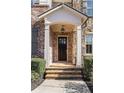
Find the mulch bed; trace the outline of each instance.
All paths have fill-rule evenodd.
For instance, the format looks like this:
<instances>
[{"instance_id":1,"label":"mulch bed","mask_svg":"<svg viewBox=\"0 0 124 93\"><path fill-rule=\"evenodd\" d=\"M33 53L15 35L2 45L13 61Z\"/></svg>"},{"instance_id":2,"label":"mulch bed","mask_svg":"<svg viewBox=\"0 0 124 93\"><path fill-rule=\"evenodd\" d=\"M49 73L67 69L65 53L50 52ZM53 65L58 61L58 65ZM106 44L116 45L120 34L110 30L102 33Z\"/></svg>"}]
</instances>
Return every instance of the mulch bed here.
<instances>
[{"instance_id":1,"label":"mulch bed","mask_svg":"<svg viewBox=\"0 0 124 93\"><path fill-rule=\"evenodd\" d=\"M33 90L39 86L44 80L43 77L38 78L40 79L35 80L31 80L31 90Z\"/></svg>"},{"instance_id":2,"label":"mulch bed","mask_svg":"<svg viewBox=\"0 0 124 93\"><path fill-rule=\"evenodd\" d=\"M93 93L93 82L89 81L85 81L87 85L91 92L92 93Z\"/></svg>"}]
</instances>

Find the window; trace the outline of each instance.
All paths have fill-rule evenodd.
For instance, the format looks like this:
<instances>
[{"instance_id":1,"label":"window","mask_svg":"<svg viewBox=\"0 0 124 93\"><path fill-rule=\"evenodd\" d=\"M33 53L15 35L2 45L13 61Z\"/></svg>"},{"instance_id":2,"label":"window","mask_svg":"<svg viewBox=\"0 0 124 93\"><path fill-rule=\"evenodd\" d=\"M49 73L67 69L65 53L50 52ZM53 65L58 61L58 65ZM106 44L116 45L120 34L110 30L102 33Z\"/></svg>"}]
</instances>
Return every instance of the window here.
<instances>
[{"instance_id":1,"label":"window","mask_svg":"<svg viewBox=\"0 0 124 93\"><path fill-rule=\"evenodd\" d=\"M39 28L38 27L34 27L33 29L32 27L32 48L31 46L32 50L32 55L35 55L37 52L37 48L38 44L37 40L38 34L38 30Z\"/></svg>"},{"instance_id":2,"label":"window","mask_svg":"<svg viewBox=\"0 0 124 93\"><path fill-rule=\"evenodd\" d=\"M89 16L92 16L93 14L93 0L87 0L86 3L87 8L86 6L87 15Z\"/></svg>"},{"instance_id":3,"label":"window","mask_svg":"<svg viewBox=\"0 0 124 93\"><path fill-rule=\"evenodd\" d=\"M92 16L93 14L93 9L87 9L87 15Z\"/></svg>"},{"instance_id":4,"label":"window","mask_svg":"<svg viewBox=\"0 0 124 93\"><path fill-rule=\"evenodd\" d=\"M93 2L91 1L87 1L87 7L91 7L92 9L93 5Z\"/></svg>"},{"instance_id":5,"label":"window","mask_svg":"<svg viewBox=\"0 0 124 93\"><path fill-rule=\"evenodd\" d=\"M39 4L39 0L31 0L32 2L32 4Z\"/></svg>"},{"instance_id":6,"label":"window","mask_svg":"<svg viewBox=\"0 0 124 93\"><path fill-rule=\"evenodd\" d=\"M92 41L93 35L92 34L88 34L87 36L86 34L86 54L92 54Z\"/></svg>"},{"instance_id":7,"label":"window","mask_svg":"<svg viewBox=\"0 0 124 93\"><path fill-rule=\"evenodd\" d=\"M48 8L51 8L52 2L52 0L39 0L39 4L42 5L46 5L50 7Z\"/></svg>"},{"instance_id":8,"label":"window","mask_svg":"<svg viewBox=\"0 0 124 93\"><path fill-rule=\"evenodd\" d=\"M32 0L32 4L34 5L35 4L45 5L49 5L50 6L52 0Z\"/></svg>"},{"instance_id":9,"label":"window","mask_svg":"<svg viewBox=\"0 0 124 93\"><path fill-rule=\"evenodd\" d=\"M80 0L75 0L75 2L80 3Z\"/></svg>"},{"instance_id":10,"label":"window","mask_svg":"<svg viewBox=\"0 0 124 93\"><path fill-rule=\"evenodd\" d=\"M92 45L88 44L86 46L86 52L87 54L91 54L92 52Z\"/></svg>"},{"instance_id":11,"label":"window","mask_svg":"<svg viewBox=\"0 0 124 93\"><path fill-rule=\"evenodd\" d=\"M51 0L54 2L62 2L60 3L65 2L71 2L71 0Z\"/></svg>"},{"instance_id":12,"label":"window","mask_svg":"<svg viewBox=\"0 0 124 93\"><path fill-rule=\"evenodd\" d=\"M41 4L42 3L48 3L48 0L39 0Z\"/></svg>"}]
</instances>

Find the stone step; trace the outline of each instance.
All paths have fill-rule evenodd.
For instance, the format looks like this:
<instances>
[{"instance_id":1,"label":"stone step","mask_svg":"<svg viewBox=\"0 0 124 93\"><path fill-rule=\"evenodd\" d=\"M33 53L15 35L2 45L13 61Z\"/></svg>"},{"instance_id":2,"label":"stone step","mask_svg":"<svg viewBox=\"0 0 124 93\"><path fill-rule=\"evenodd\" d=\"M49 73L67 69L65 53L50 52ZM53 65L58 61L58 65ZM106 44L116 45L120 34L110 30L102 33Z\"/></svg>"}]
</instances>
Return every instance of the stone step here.
<instances>
[{"instance_id":1,"label":"stone step","mask_svg":"<svg viewBox=\"0 0 124 93\"><path fill-rule=\"evenodd\" d=\"M46 70L82 70L82 68L76 67L47 67Z\"/></svg>"},{"instance_id":2,"label":"stone step","mask_svg":"<svg viewBox=\"0 0 124 93\"><path fill-rule=\"evenodd\" d=\"M55 65L51 65L51 66L46 68L45 80L46 79L82 79L82 68L78 67L76 67L73 65L59 64L53 64Z\"/></svg>"},{"instance_id":3,"label":"stone step","mask_svg":"<svg viewBox=\"0 0 124 93\"><path fill-rule=\"evenodd\" d=\"M57 65L59 66L55 65L56 66L52 65L49 67L76 67L72 65L68 66L70 65L65 66Z\"/></svg>"},{"instance_id":4,"label":"stone step","mask_svg":"<svg viewBox=\"0 0 124 93\"><path fill-rule=\"evenodd\" d=\"M82 75L69 75L71 74L66 75L54 74L48 74L44 77L47 79L82 79Z\"/></svg>"},{"instance_id":5,"label":"stone step","mask_svg":"<svg viewBox=\"0 0 124 93\"><path fill-rule=\"evenodd\" d=\"M46 74L81 74L81 70L46 70Z\"/></svg>"},{"instance_id":6,"label":"stone step","mask_svg":"<svg viewBox=\"0 0 124 93\"><path fill-rule=\"evenodd\" d=\"M75 67L75 65L71 64L67 63L69 64L65 63L54 63L49 66L51 67Z\"/></svg>"}]
</instances>

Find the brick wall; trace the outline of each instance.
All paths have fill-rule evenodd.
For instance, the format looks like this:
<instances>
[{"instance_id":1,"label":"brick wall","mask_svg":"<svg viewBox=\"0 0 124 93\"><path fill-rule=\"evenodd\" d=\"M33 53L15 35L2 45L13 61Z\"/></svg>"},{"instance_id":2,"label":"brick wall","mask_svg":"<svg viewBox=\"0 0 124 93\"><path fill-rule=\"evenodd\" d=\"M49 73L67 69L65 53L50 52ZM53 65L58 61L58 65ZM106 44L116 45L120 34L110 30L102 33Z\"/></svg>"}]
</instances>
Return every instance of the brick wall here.
<instances>
[{"instance_id":1,"label":"brick wall","mask_svg":"<svg viewBox=\"0 0 124 93\"><path fill-rule=\"evenodd\" d=\"M35 5L33 7L32 5L31 12L31 22L32 26L36 24L35 23L37 22L37 16L48 10L48 6Z\"/></svg>"},{"instance_id":2,"label":"brick wall","mask_svg":"<svg viewBox=\"0 0 124 93\"><path fill-rule=\"evenodd\" d=\"M44 21L43 20L41 21L36 22L34 26L32 27L37 28L38 28L38 31L34 33L37 33L37 37L36 37L33 35L32 36L33 39L35 37L36 38L35 41L36 44L37 42L37 47L33 49L32 48L32 56L35 56L42 57L43 59L44 55ZM33 41L31 42L33 43ZM33 48L33 46L31 47ZM34 37L33 38L33 36L34 36ZM34 44L32 44L32 45L33 45Z\"/></svg>"}]
</instances>

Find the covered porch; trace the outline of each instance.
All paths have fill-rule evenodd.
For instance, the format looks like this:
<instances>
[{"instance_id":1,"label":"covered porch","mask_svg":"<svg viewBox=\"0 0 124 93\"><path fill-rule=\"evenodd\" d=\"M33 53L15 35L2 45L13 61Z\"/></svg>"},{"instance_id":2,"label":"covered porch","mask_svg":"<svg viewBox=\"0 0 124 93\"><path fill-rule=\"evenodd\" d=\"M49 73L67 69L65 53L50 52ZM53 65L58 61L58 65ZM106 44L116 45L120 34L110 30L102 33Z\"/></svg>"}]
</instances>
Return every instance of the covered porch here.
<instances>
[{"instance_id":1,"label":"covered porch","mask_svg":"<svg viewBox=\"0 0 124 93\"><path fill-rule=\"evenodd\" d=\"M76 10L75 10L64 4L61 5L56 7L48 11L41 15L39 15L39 19L44 19L44 27L45 25L44 34L44 40L45 38L44 45L44 58L46 61L46 67L48 67L55 64L62 65L69 65L79 67L81 67L83 63L82 53L82 37L83 33L82 32L83 26L82 26L87 19L87 16L83 14Z\"/></svg>"}]
</instances>

